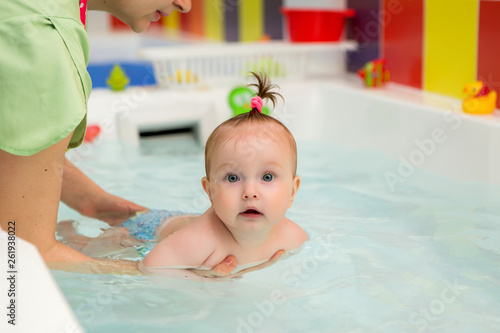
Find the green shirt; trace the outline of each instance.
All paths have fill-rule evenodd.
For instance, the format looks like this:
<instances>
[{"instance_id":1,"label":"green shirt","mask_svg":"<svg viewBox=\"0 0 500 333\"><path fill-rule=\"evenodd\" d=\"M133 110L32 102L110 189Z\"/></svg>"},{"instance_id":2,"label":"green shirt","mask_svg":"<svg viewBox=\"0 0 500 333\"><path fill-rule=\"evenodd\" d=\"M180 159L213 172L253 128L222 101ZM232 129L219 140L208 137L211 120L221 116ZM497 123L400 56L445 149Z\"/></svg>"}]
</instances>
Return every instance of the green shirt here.
<instances>
[{"instance_id":1,"label":"green shirt","mask_svg":"<svg viewBox=\"0 0 500 333\"><path fill-rule=\"evenodd\" d=\"M68 148L78 147L82 142L85 132L87 103L91 89L91 81L87 70L89 47L86 31L80 20L80 8L77 0L59 0L55 1L33 0L1 0L0 6L0 149L13 154L25 156L34 154L60 141L74 131Z\"/></svg>"}]
</instances>

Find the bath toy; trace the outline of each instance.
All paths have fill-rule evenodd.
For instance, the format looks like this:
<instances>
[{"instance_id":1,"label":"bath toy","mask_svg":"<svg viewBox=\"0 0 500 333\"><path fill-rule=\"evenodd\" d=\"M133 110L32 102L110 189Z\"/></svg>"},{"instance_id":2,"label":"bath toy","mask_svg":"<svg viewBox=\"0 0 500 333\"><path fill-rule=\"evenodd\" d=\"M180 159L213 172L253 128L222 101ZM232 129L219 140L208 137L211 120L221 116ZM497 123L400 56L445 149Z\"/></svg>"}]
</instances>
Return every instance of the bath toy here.
<instances>
[{"instance_id":1,"label":"bath toy","mask_svg":"<svg viewBox=\"0 0 500 333\"><path fill-rule=\"evenodd\" d=\"M229 102L230 106L233 111L233 116L234 116L248 112L251 110L251 101L252 97L256 94L250 89L246 87L237 87L230 92L229 97ZM262 113L269 115L269 110L265 105L262 109Z\"/></svg>"},{"instance_id":2,"label":"bath toy","mask_svg":"<svg viewBox=\"0 0 500 333\"><path fill-rule=\"evenodd\" d=\"M196 84L198 83L198 79L197 75L188 70L185 71L184 75L183 77L183 73L180 69L175 72L175 76L169 76L170 82L174 82L178 84L186 83L187 84Z\"/></svg>"},{"instance_id":3,"label":"bath toy","mask_svg":"<svg viewBox=\"0 0 500 333\"><path fill-rule=\"evenodd\" d=\"M465 85L464 91L469 97L465 98L462 106L464 112L472 114L487 114L491 113L495 110L496 106L497 93L493 90L491 90L481 81L478 81Z\"/></svg>"},{"instance_id":4,"label":"bath toy","mask_svg":"<svg viewBox=\"0 0 500 333\"><path fill-rule=\"evenodd\" d=\"M130 81L122 67L118 64L115 64L111 71L109 76L106 81L106 83L111 90L116 91L120 91L124 90L127 85L128 85Z\"/></svg>"},{"instance_id":5,"label":"bath toy","mask_svg":"<svg viewBox=\"0 0 500 333\"><path fill-rule=\"evenodd\" d=\"M86 131L84 138L84 142L91 143L95 140L96 137L100 134L101 130L99 126L97 125L88 125Z\"/></svg>"},{"instance_id":6,"label":"bath toy","mask_svg":"<svg viewBox=\"0 0 500 333\"><path fill-rule=\"evenodd\" d=\"M368 87L379 87L383 86L387 82L388 82L390 78L390 71L385 68L385 63L386 63L385 59L376 59L365 64L358 72L358 76L362 78L365 86Z\"/></svg>"}]
</instances>

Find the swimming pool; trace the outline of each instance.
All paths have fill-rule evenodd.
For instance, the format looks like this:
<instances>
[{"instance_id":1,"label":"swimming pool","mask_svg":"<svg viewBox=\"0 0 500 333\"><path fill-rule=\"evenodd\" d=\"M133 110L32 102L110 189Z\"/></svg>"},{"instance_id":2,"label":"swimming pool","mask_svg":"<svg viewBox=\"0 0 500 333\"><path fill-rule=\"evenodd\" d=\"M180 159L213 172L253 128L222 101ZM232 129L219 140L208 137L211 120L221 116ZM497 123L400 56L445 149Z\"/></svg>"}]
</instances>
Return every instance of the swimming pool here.
<instances>
[{"instance_id":1,"label":"swimming pool","mask_svg":"<svg viewBox=\"0 0 500 333\"><path fill-rule=\"evenodd\" d=\"M387 91L363 92L365 98L356 98L356 88L327 82L282 86L287 103L279 113L297 138L299 153L298 173L303 180L295 202L287 215L306 230L311 238L300 253L289 257L266 269L248 274L238 281L202 282L155 277L122 275L84 274L56 271L52 273L83 327L89 332L423 332L494 332L500 327L497 310L500 306L500 193L493 172L484 175L478 161L467 161L489 153L478 146L468 147L467 153L449 152L457 142L469 138L475 125L491 131L489 138L498 135L495 120L463 120L458 128L456 114L431 108L419 114L417 108L422 101L389 99ZM75 163L106 190L150 207L202 212L210 205L199 183L204 171L202 148L197 139L189 134L143 141L139 149L121 145L110 129L101 141L70 153ZM92 234L98 230L99 222L82 218L65 207L61 207L59 218L81 220L81 233ZM426 170L439 171L444 167L442 159L449 161L447 177ZM462 153L466 165L451 168ZM496 157L489 155L481 161L490 167ZM402 90L395 93L407 97L413 94ZM212 118L225 116L223 111Z\"/></svg>"}]
</instances>

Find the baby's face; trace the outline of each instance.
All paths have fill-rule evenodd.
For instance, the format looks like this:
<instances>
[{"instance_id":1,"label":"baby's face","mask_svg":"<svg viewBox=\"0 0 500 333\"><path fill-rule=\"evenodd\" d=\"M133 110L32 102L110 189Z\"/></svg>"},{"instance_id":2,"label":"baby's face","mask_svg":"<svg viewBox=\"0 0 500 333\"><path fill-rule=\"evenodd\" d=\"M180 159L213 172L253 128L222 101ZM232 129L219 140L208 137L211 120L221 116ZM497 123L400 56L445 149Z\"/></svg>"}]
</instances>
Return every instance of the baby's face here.
<instances>
[{"instance_id":1,"label":"baby's face","mask_svg":"<svg viewBox=\"0 0 500 333\"><path fill-rule=\"evenodd\" d=\"M217 215L231 231L235 229L242 231L260 231L270 228L277 223L282 220L287 210L292 204L299 186L300 178L294 175L294 157L289 143L275 135L276 139L255 132L251 134L241 133L238 138L234 138L228 141L215 151L210 161L211 165L209 180L205 178L203 184Z\"/></svg>"},{"instance_id":2,"label":"baby's face","mask_svg":"<svg viewBox=\"0 0 500 333\"><path fill-rule=\"evenodd\" d=\"M136 32L141 32L147 29L151 22L157 22L161 16L169 16L173 11L178 10L185 13L189 12L191 8L191 0L117 0L111 2L112 6L111 10L113 15L117 16L121 20L131 27L132 30Z\"/></svg>"}]
</instances>

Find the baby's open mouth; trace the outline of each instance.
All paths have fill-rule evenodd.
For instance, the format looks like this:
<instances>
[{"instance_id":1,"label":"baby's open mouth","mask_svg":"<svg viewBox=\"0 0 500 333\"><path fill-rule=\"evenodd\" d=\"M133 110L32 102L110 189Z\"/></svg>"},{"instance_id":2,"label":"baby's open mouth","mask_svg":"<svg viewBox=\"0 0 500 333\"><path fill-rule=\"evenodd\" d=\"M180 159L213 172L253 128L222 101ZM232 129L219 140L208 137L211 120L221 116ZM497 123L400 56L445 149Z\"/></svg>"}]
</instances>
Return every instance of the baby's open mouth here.
<instances>
[{"instance_id":1,"label":"baby's open mouth","mask_svg":"<svg viewBox=\"0 0 500 333\"><path fill-rule=\"evenodd\" d=\"M243 216L243 217L250 218L257 218L262 216L263 214L260 212L254 209L248 209L244 211L239 214Z\"/></svg>"}]
</instances>

